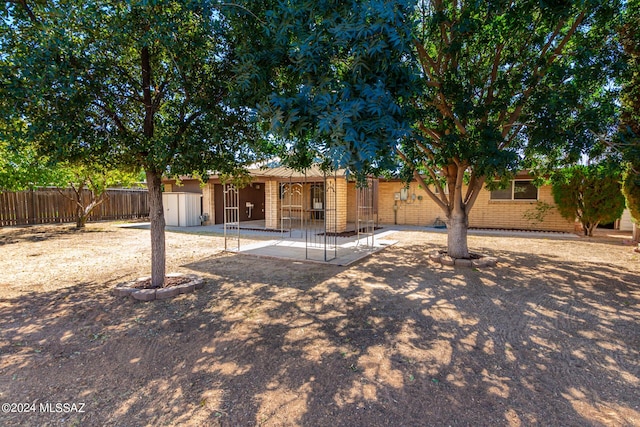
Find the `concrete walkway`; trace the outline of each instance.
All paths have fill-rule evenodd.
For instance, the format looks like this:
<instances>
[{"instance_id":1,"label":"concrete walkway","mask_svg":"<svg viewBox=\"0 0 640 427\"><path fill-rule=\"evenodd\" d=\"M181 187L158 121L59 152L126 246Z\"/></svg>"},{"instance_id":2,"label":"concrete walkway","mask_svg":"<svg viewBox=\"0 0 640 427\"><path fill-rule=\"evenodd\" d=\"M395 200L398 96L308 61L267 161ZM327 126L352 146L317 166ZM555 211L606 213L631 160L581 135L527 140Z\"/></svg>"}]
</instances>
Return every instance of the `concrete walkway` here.
<instances>
[{"instance_id":1,"label":"concrete walkway","mask_svg":"<svg viewBox=\"0 0 640 427\"><path fill-rule=\"evenodd\" d=\"M334 265L345 266L353 263L396 243L390 236L398 231L440 233L446 233L446 229L417 226L395 225L381 225L381 229L375 231L373 240L365 238L358 239L357 235L350 237L337 237L335 246L313 245L307 244L303 230L283 231L264 229L264 221L253 221L240 224L240 230L227 230L227 234L230 238L231 251L259 257L285 259L297 261L326 263ZM571 233L551 232L537 232L502 230L478 230L470 229L468 235L480 235L562 239L579 239L577 235ZM220 224L206 226L180 227L167 226L166 231L199 234L224 236L224 226ZM150 223L121 224L121 227L145 229L149 229ZM239 250L235 249L237 245L234 236L240 236L240 245ZM242 240L251 240L251 243L243 243Z\"/></svg>"},{"instance_id":2,"label":"concrete walkway","mask_svg":"<svg viewBox=\"0 0 640 427\"><path fill-rule=\"evenodd\" d=\"M284 231L272 230L265 230L263 224L261 229L259 222L253 222L242 223L239 232L235 229L226 231L229 238L229 251L266 258L288 259L298 261L325 263L334 265L345 266L355 262L396 243L397 242L386 237L399 230L384 228L375 232L373 239L365 237L358 239L358 235L349 237L337 237L335 246L331 245L333 238L329 238L326 250L324 244L307 244L303 230ZM208 235L224 236L224 228L222 224L204 226L182 227L167 226L165 231ZM121 227L143 229L150 229L150 223L132 223L118 225ZM240 246L238 251L235 237L239 235L240 239ZM247 244L246 240L252 240Z\"/></svg>"}]
</instances>

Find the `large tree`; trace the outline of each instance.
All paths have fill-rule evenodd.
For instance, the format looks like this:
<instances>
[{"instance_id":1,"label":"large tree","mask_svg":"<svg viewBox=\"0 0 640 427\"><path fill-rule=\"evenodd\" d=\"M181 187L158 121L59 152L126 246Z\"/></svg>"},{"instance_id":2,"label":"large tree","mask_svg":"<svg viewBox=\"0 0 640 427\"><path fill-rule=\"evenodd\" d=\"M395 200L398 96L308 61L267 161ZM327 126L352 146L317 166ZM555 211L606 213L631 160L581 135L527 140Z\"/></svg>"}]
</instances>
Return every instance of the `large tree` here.
<instances>
[{"instance_id":1,"label":"large tree","mask_svg":"<svg viewBox=\"0 0 640 427\"><path fill-rule=\"evenodd\" d=\"M621 152L626 163L626 169L623 182L623 190L627 200L627 205L635 222L634 231L634 237L636 241L640 240L640 232L637 225L640 220L640 34L637 30L640 26L640 0L630 1L624 17L624 22L620 29L620 38L626 54L627 66L624 77L621 101L622 109L619 137L617 146Z\"/></svg>"},{"instance_id":2,"label":"large tree","mask_svg":"<svg viewBox=\"0 0 640 427\"><path fill-rule=\"evenodd\" d=\"M4 97L3 119L5 124L20 120L27 124L26 128L13 127L4 138L22 138L55 161L106 162L119 166L144 169L150 197L152 264L152 285L162 286L165 275L165 247L161 181L163 175L198 172L204 176L209 169L230 174L253 155L247 144L258 139L250 117L251 111L242 106L233 95L233 64L236 59L235 46L245 35L239 27L254 18L238 1L231 4L215 1L79 1L75 0L4 2L2 7L0 96Z\"/></svg>"},{"instance_id":3,"label":"large tree","mask_svg":"<svg viewBox=\"0 0 640 427\"><path fill-rule=\"evenodd\" d=\"M416 179L434 202L443 210L447 218L449 255L458 258L468 257L467 233L470 211L484 183L507 176L525 165L524 160L539 160L549 166L559 159L574 161L606 130L607 120L600 120L613 108L606 85L611 58L605 45L612 41L612 19L621 6L615 1L474 1L444 0L330 1L293 0L279 3L279 8L267 16L267 27L277 47L270 59L281 84L269 86L273 93L262 110L272 118L274 130L293 137L303 149L314 148L341 166L349 166L358 173L380 165L393 154L400 157L406 174ZM247 71L248 80L257 81L260 75ZM260 65L265 58L249 58Z\"/></svg>"}]
</instances>

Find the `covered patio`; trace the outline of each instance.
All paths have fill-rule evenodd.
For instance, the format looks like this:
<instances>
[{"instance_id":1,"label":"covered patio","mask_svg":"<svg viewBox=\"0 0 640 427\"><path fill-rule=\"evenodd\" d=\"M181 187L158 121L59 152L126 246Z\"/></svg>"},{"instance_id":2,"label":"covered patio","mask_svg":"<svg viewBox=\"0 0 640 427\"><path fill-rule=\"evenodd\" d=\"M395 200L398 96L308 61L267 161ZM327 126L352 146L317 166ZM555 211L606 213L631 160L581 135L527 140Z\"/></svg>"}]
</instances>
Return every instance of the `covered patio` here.
<instances>
[{"instance_id":1,"label":"covered patio","mask_svg":"<svg viewBox=\"0 0 640 427\"><path fill-rule=\"evenodd\" d=\"M240 244L242 231L262 231L274 237L271 252L275 255L286 248L290 251L302 251L306 260L330 262L338 258L340 249L343 244L338 238L353 237L353 246L359 248L374 248L377 219L377 179L370 179L363 185L358 186L349 182L344 171L325 171L316 166L301 172L285 167L251 170L252 182L248 187L238 188L232 184L220 182L219 177L212 176L203 190L203 205L204 215L207 219L206 225L221 225L225 240L225 250L243 251ZM256 190L263 192L263 200L255 198ZM248 190L255 197L249 201Z\"/></svg>"}]
</instances>

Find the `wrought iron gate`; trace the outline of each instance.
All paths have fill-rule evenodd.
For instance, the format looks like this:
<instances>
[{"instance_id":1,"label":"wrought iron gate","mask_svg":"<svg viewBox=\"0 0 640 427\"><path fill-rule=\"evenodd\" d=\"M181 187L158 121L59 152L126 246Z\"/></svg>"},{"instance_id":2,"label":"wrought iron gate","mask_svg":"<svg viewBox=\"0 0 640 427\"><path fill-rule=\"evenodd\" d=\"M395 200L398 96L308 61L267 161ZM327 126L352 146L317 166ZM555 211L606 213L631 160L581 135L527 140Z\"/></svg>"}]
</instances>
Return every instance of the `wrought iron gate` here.
<instances>
[{"instance_id":1,"label":"wrought iron gate","mask_svg":"<svg viewBox=\"0 0 640 427\"><path fill-rule=\"evenodd\" d=\"M369 247L374 246L374 236L377 219L377 201L378 179L367 178L365 185L358 185L356 189L357 207L356 227L358 240L358 245L363 244Z\"/></svg>"},{"instance_id":2,"label":"wrought iron gate","mask_svg":"<svg viewBox=\"0 0 640 427\"><path fill-rule=\"evenodd\" d=\"M302 183L289 181L291 182L280 184L281 210L281 231L283 234L288 231L289 237L294 237L295 231L301 231L304 227L304 187Z\"/></svg>"},{"instance_id":3,"label":"wrought iron gate","mask_svg":"<svg viewBox=\"0 0 640 427\"><path fill-rule=\"evenodd\" d=\"M318 252L321 251L321 259L326 262L337 258L337 242L336 223L337 219L336 210L336 196L335 179L327 179L326 173L323 181L310 184L309 217L306 224L305 231L305 255L306 259L320 260Z\"/></svg>"},{"instance_id":4,"label":"wrought iron gate","mask_svg":"<svg viewBox=\"0 0 640 427\"><path fill-rule=\"evenodd\" d=\"M224 213L224 228L225 250L229 250L229 241L236 241L236 251L240 251L240 223L239 200L239 190L232 184L224 184L223 187Z\"/></svg>"}]
</instances>

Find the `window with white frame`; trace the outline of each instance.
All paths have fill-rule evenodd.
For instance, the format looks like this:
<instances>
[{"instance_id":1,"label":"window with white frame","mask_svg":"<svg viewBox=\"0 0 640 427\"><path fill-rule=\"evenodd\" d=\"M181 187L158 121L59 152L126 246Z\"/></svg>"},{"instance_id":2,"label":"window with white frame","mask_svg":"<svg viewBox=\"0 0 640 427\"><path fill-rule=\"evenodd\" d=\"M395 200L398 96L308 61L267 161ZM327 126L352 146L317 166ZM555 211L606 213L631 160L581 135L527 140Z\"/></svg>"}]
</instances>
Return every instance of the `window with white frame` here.
<instances>
[{"instance_id":1,"label":"window with white frame","mask_svg":"<svg viewBox=\"0 0 640 427\"><path fill-rule=\"evenodd\" d=\"M504 189L499 189L491 191L490 200L532 200L534 201L538 199L538 189L531 180L512 180L508 186Z\"/></svg>"},{"instance_id":2,"label":"window with white frame","mask_svg":"<svg viewBox=\"0 0 640 427\"><path fill-rule=\"evenodd\" d=\"M432 192L437 195L439 194L439 191L437 186L435 185L431 185ZM443 188L446 195L447 193L448 195L448 184L444 184Z\"/></svg>"}]
</instances>

